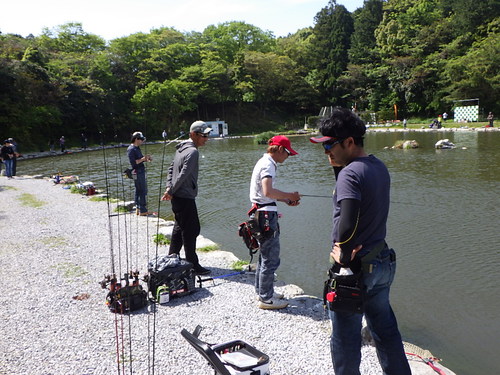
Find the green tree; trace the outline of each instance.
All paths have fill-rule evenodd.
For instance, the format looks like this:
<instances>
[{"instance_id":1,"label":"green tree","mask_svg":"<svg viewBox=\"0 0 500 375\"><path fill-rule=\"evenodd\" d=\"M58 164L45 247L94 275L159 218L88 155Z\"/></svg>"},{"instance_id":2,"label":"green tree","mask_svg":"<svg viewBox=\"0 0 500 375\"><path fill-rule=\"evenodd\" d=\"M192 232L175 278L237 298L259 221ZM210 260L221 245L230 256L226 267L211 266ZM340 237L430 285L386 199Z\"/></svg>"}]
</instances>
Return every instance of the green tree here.
<instances>
[{"instance_id":1,"label":"green tree","mask_svg":"<svg viewBox=\"0 0 500 375\"><path fill-rule=\"evenodd\" d=\"M316 68L320 84L319 90L322 94L324 103L344 104L341 99L341 94L339 89L336 84L338 79L347 68L348 60L348 51L350 47L350 39L354 29L354 24L352 16L343 5L337 5L335 0L330 0L328 6L322 9L315 17L314 36L315 34L314 53L315 59L317 64Z\"/></svg>"},{"instance_id":2,"label":"green tree","mask_svg":"<svg viewBox=\"0 0 500 375\"><path fill-rule=\"evenodd\" d=\"M137 114L144 116L146 123L150 124L147 130L160 135L161 130L166 129L169 133L173 133L179 130L178 126L181 115L185 112L194 110L197 106L193 100L196 91L192 83L182 81L174 79L169 81L160 82L152 82L137 91L131 100Z\"/></svg>"},{"instance_id":3,"label":"green tree","mask_svg":"<svg viewBox=\"0 0 500 375\"><path fill-rule=\"evenodd\" d=\"M375 31L381 22L383 15L383 0L365 0L363 7L358 10L354 15L354 31L351 37L351 45L349 51L349 63L356 64L373 63L378 57L375 50L376 44Z\"/></svg>"},{"instance_id":4,"label":"green tree","mask_svg":"<svg viewBox=\"0 0 500 375\"><path fill-rule=\"evenodd\" d=\"M500 112L500 105L498 99L500 96L500 72L498 68L500 65L500 19L497 18L488 25L487 30L487 36L483 39L478 41L473 44L471 49L465 54L447 61L444 70L446 82L449 82L449 96L444 98L450 103L453 100L458 100L466 98L480 98L481 105L488 109L496 112Z\"/></svg>"},{"instance_id":5,"label":"green tree","mask_svg":"<svg viewBox=\"0 0 500 375\"><path fill-rule=\"evenodd\" d=\"M38 43L53 52L74 53L91 53L105 50L105 40L97 35L91 34L84 31L81 23L68 23L52 29L44 28L42 34L38 39Z\"/></svg>"},{"instance_id":6,"label":"green tree","mask_svg":"<svg viewBox=\"0 0 500 375\"><path fill-rule=\"evenodd\" d=\"M238 53L245 51L268 52L272 51L275 45L275 40L271 32L263 31L258 27L242 22L233 21L222 23L216 26L212 25L207 27L202 34L202 41L219 54L222 59L228 63L233 63Z\"/></svg>"},{"instance_id":7,"label":"green tree","mask_svg":"<svg viewBox=\"0 0 500 375\"><path fill-rule=\"evenodd\" d=\"M439 6L446 17L450 17L454 20L450 25L451 30L453 30L455 37L469 33L475 34L483 26L488 24L496 18L500 16L500 2L497 0L483 0L479 1L475 0L439 0Z\"/></svg>"}]
</instances>

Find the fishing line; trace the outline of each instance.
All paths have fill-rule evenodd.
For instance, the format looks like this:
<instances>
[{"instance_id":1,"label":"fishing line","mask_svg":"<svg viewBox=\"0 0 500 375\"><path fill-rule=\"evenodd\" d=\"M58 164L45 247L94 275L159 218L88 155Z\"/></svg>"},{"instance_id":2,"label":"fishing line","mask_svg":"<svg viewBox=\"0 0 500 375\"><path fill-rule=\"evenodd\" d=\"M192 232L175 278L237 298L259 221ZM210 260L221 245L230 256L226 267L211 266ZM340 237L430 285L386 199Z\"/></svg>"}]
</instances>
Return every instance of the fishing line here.
<instances>
[{"instance_id":1,"label":"fishing line","mask_svg":"<svg viewBox=\"0 0 500 375\"><path fill-rule=\"evenodd\" d=\"M321 198L325 198L332 199L333 196L319 195L318 195L300 194L301 197L310 197ZM413 203L409 202L405 202L395 201L391 200L390 203L401 204L409 204L413 205Z\"/></svg>"},{"instance_id":2,"label":"fishing line","mask_svg":"<svg viewBox=\"0 0 500 375\"><path fill-rule=\"evenodd\" d=\"M151 355L150 346L151 335L150 330L150 316L148 313L148 373L154 375L155 358L154 345L153 343L153 352ZM149 221L147 218L146 227L146 253L148 262L150 258L149 235ZM157 310L155 305L153 305L153 340L155 336L154 328L156 325L156 314ZM148 173L147 163L143 162L145 170L144 172L145 186L148 186ZM143 114L144 127L143 134L147 134L147 121L145 121L145 108ZM139 237L139 216L137 216L136 223L137 234L136 238L138 243ZM147 155L147 150L148 148L147 143L145 138L144 141L144 154ZM148 199L147 198L147 194L144 194L145 200L146 207L149 207ZM136 213L141 213L136 201L136 203Z\"/></svg>"},{"instance_id":3,"label":"fishing line","mask_svg":"<svg viewBox=\"0 0 500 375\"><path fill-rule=\"evenodd\" d=\"M110 216L111 210L109 192L110 194L110 188L108 174L108 169L106 153L104 145L104 141L102 132L98 132L100 133L103 155L105 178L106 196L108 215L108 231L110 243L110 258L111 262L112 278L116 279L115 261L114 254L114 246L112 228L111 220ZM120 369L122 369L124 375L124 366L121 366L120 355L120 338L119 331L118 318L115 313L114 319L115 321L115 335L116 349L117 371L120 375ZM123 316L120 317L121 323L121 343L123 348ZM122 349L122 355L124 359L124 353Z\"/></svg>"},{"instance_id":4,"label":"fishing line","mask_svg":"<svg viewBox=\"0 0 500 375\"><path fill-rule=\"evenodd\" d=\"M117 201L116 209L118 214L117 219L117 224L118 256L118 263L119 273L118 280L120 280L122 275L122 253L121 249L122 243L121 232L120 227L121 229L121 222L120 217L122 216L119 205ZM128 244L127 227L125 221L124 225L125 231L125 255L126 269L128 269ZM116 180L116 188L117 196L120 197L120 187L118 177ZM118 152L115 155L115 172L116 174L118 163L119 157ZM122 186L122 200L125 201L124 196L125 194L123 188L123 183ZM117 135L115 135L114 139L116 142Z\"/></svg>"},{"instance_id":5,"label":"fishing line","mask_svg":"<svg viewBox=\"0 0 500 375\"><path fill-rule=\"evenodd\" d=\"M99 132L101 137L101 142L103 155L105 178L106 197L108 216L108 228L110 243L111 270L113 275L117 274L116 273L115 269L114 248L112 230L110 216L111 212L109 192L110 188L109 186L108 171L107 161L106 154L102 132Z\"/></svg>"},{"instance_id":6,"label":"fishing line","mask_svg":"<svg viewBox=\"0 0 500 375\"><path fill-rule=\"evenodd\" d=\"M168 142L164 136L164 141L162 153L158 194L158 218L160 217L162 192L163 181L165 160L166 147L179 139L186 133L180 131L180 135L176 138ZM155 352L156 336L156 315L157 307L156 309L156 302L153 306L153 321L152 338L150 334L148 341L148 352L152 351L152 367L150 363L147 370L149 375L149 368L153 369L152 370L152 375L154 375ZM160 241L158 240L160 224L160 220L157 220L156 231L156 238L157 240L155 246L155 259L158 260L158 253L159 245ZM148 318L148 334L150 331L150 324ZM155 265L155 272L158 268L157 262ZM150 341L152 349L149 349Z\"/></svg>"},{"instance_id":7,"label":"fishing line","mask_svg":"<svg viewBox=\"0 0 500 375\"><path fill-rule=\"evenodd\" d=\"M129 237L127 229L127 222L126 215L121 215L121 209L118 202L116 208L118 212L116 227L117 228L118 238L119 273L118 282L121 282L122 274L126 280L126 285L128 285L129 280L129 270L131 266L131 250L129 246ZM125 201L125 194L123 181L123 175L120 173L121 169L121 158L120 151L117 147L115 154L115 165L114 173L115 171L116 193L117 197L120 197L120 185L121 187L121 193L122 201ZM122 225L120 217L124 216L123 226L124 234L124 252L126 272L124 274L122 267L122 235L121 231ZM131 332L131 318L129 313L128 316L128 333L129 337L128 344L129 356L132 357ZM122 346L122 358L125 358L125 343L123 319L123 311L121 312L122 318L122 336L121 340ZM118 142L116 133L114 137L114 143ZM129 361L130 373L132 373L132 365ZM125 370L125 365L122 365L123 373ZM122 176L121 182L119 176Z\"/></svg>"}]
</instances>

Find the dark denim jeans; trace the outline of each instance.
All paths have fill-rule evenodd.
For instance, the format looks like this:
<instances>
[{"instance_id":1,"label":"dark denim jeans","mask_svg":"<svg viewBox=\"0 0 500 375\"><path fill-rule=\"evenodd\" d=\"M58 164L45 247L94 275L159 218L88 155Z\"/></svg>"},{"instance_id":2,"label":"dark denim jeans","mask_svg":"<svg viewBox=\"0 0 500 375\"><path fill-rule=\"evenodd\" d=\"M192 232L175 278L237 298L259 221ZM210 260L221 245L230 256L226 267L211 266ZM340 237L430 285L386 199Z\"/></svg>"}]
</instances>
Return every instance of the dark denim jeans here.
<instances>
[{"instance_id":1,"label":"dark denim jeans","mask_svg":"<svg viewBox=\"0 0 500 375\"><path fill-rule=\"evenodd\" d=\"M395 255L393 249L385 249L379 256L372 261L373 267L372 273L363 275L365 304L365 310L364 314L375 343L379 361L385 375L411 375L411 371L405 354L400 333L398 329L396 318L390 305L389 300L390 286L394 278L396 267ZM329 311L332 322L331 351L334 370L336 375L360 375L359 369L361 358L361 340L362 314Z\"/></svg>"},{"instance_id":2,"label":"dark denim jeans","mask_svg":"<svg viewBox=\"0 0 500 375\"><path fill-rule=\"evenodd\" d=\"M147 212L147 202L146 198L147 192L146 176L145 172L140 172L134 175L135 193L135 202L137 207L141 213Z\"/></svg>"},{"instance_id":3,"label":"dark denim jeans","mask_svg":"<svg viewBox=\"0 0 500 375\"><path fill-rule=\"evenodd\" d=\"M273 211L267 212L270 228L273 232L270 237L260 241L260 250L259 257L256 269L255 282L255 289L260 299L266 301L272 298L274 291L274 275L280 264L280 247L279 234L278 213ZM262 230L263 227L264 213L259 212L259 222Z\"/></svg>"}]
</instances>

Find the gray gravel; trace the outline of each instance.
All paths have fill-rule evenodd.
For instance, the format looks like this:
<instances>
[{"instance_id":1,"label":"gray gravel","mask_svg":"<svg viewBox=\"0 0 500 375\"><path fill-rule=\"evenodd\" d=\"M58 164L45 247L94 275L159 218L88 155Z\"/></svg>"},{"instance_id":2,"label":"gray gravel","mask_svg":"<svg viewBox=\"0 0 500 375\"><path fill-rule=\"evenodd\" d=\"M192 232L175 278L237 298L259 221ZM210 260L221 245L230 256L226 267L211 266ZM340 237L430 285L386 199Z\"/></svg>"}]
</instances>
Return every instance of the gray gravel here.
<instances>
[{"instance_id":1,"label":"gray gravel","mask_svg":"<svg viewBox=\"0 0 500 375\"><path fill-rule=\"evenodd\" d=\"M145 275L147 261L157 254L166 254L166 247L157 247L151 240L157 229L168 230L168 223L127 214L108 218L108 205L104 202L91 202L87 197L74 194L46 180L23 178L8 180L2 176L0 180L0 217L1 237L0 262L3 289L0 298L1 311L0 374L36 374L53 375L118 373L116 342L124 346L125 360L120 362L120 373L151 374L207 375L214 373L201 355L194 350L180 334L183 327L191 331L198 325L204 327L199 338L212 344L243 340L270 356L270 371L272 375L311 374L333 374L329 350L330 323L319 299L302 295L299 287L282 285L276 288L290 298L290 308L278 311L266 311L257 309L252 284L254 276L246 274L208 281L193 294L172 300L166 305L151 305L129 316L113 315L105 305L106 290L102 290L98 282L111 272L111 243L114 250L116 270L137 269ZM224 251L200 253L201 264L211 269L214 276L232 272L231 265L236 259L232 254ZM373 346L363 346L362 375L382 375ZM422 371L413 374L433 374L425 364ZM414 370L421 362L411 361ZM33 199L42 204L34 208ZM130 253L128 263L124 255Z\"/></svg>"}]
</instances>

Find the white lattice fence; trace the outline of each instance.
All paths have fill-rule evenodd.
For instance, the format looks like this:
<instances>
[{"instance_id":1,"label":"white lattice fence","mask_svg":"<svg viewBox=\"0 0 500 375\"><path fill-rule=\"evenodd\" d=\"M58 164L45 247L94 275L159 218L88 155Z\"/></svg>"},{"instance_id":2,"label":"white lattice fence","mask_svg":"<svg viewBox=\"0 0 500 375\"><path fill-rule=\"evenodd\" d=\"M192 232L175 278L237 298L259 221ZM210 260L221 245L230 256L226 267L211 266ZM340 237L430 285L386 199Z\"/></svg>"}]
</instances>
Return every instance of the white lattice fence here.
<instances>
[{"instance_id":1,"label":"white lattice fence","mask_svg":"<svg viewBox=\"0 0 500 375\"><path fill-rule=\"evenodd\" d=\"M454 114L454 121L457 122L462 122L466 121L470 122L474 121L478 121L479 111L479 106L477 105L474 105L470 106L465 106L455 107Z\"/></svg>"}]
</instances>

